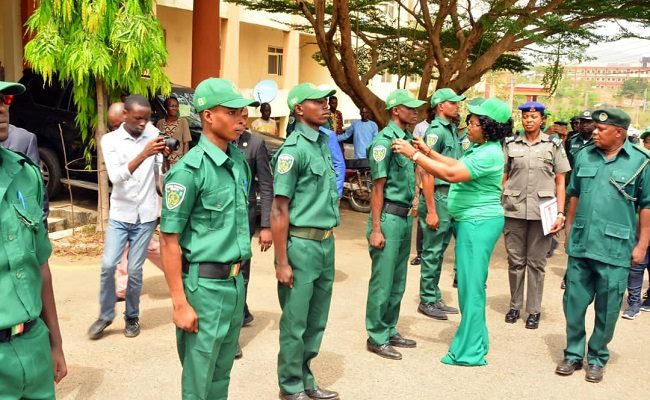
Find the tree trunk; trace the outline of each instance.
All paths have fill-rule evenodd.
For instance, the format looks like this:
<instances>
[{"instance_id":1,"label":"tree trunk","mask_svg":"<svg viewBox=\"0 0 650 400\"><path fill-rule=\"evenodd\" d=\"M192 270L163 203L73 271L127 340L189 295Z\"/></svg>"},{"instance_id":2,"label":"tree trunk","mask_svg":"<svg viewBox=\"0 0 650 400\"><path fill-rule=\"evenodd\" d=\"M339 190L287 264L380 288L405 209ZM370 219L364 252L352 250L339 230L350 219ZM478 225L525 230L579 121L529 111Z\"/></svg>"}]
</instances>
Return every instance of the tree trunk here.
<instances>
[{"instance_id":1,"label":"tree trunk","mask_svg":"<svg viewBox=\"0 0 650 400\"><path fill-rule=\"evenodd\" d=\"M105 134L106 130L105 114L107 109L105 89L102 80L98 79L96 82L96 89L97 111L98 119L95 134L95 140L97 152L98 197L96 232L105 231L108 225L109 205L108 180L101 145L101 137Z\"/></svg>"}]
</instances>

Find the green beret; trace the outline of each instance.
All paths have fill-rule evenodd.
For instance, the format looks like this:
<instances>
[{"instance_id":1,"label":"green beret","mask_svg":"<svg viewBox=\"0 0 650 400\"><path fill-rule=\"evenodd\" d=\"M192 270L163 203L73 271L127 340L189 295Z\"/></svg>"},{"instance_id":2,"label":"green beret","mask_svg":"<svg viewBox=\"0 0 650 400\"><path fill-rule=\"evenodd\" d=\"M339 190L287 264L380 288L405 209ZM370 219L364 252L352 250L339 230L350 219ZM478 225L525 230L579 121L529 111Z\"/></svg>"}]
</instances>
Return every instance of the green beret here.
<instances>
[{"instance_id":1,"label":"green beret","mask_svg":"<svg viewBox=\"0 0 650 400\"><path fill-rule=\"evenodd\" d=\"M627 130L630 124L631 120L630 116L622 110L614 108L610 108L608 109L597 109L592 111L592 119L597 123L607 124L623 128Z\"/></svg>"}]
</instances>

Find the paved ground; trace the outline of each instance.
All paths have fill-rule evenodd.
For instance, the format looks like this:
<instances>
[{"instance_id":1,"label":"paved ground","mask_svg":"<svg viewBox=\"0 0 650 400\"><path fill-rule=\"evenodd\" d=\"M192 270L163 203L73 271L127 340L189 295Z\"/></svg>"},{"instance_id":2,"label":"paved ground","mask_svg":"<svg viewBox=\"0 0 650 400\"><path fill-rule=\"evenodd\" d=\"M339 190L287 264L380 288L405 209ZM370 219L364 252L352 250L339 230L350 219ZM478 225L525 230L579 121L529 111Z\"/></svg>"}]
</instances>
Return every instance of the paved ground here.
<instances>
[{"instance_id":1,"label":"paved ground","mask_svg":"<svg viewBox=\"0 0 650 400\"><path fill-rule=\"evenodd\" d=\"M648 392L647 373L650 369L650 345L647 336L650 326L650 312L633 321L620 320L614 340L611 344L612 357L602 384L587 384L581 371L570 377L558 377L553 372L555 365L561 358L565 343L560 284L567 257L560 251L548 262L542 323L539 330L525 330L523 321L511 326L502 322L509 302L506 258L503 243L499 242L490 268L487 315L491 344L488 366L471 368L447 366L440 363L457 328L460 316L453 316L447 321L433 321L417 313L419 267L410 267L399 327L401 334L418 341L417 349L403 349L403 361L384 360L367 352L365 346L364 314L370 263L364 236L366 215L343 210L341 227L337 231L337 271L330 317L321 352L314 365L320 385L339 391L344 400L388 399L477 398L577 399L644 398ZM70 260L53 257L51 261L69 371L68 377L57 388L58 399L97 399L134 398L141 399L180 399L180 366L176 353L169 299L163 274L150 264L146 264L141 307L142 334L129 340L122 335L123 321L117 318L103 339L95 342L86 339L86 330L96 317L98 309L99 259ZM230 387L230 399L277 399L276 368L279 312L271 253L260 254L258 250L254 254L249 303L255 316L252 326L242 329L243 359L235 362ZM451 287L453 252L449 251L444 268L441 287L448 304L457 305L456 291ZM118 315L123 311L123 303L118 303Z\"/></svg>"}]
</instances>

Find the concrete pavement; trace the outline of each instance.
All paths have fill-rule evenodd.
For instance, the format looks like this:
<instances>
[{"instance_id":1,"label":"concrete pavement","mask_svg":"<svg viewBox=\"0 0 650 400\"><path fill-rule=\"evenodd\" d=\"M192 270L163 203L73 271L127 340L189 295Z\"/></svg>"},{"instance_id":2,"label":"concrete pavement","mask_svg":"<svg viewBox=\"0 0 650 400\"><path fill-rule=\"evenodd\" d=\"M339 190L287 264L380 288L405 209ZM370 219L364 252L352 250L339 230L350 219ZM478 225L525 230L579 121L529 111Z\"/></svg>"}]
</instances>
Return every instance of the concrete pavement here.
<instances>
[{"instance_id":1,"label":"concrete pavement","mask_svg":"<svg viewBox=\"0 0 650 400\"><path fill-rule=\"evenodd\" d=\"M649 387L647 373L650 369L650 313L641 314L635 321L619 320L615 337L610 346L612 356L602 384L591 384L584 381L584 372L579 371L569 378L554 375L555 364L561 359L565 342L560 283L567 260L561 249L548 262L541 324L539 330L525 330L523 320L513 325L503 323L509 300L507 264L503 242L498 242L489 272L487 318L491 344L487 367L458 367L442 365L439 360L446 352L460 319L459 315L451 315L448 321L436 321L417 314L419 275L419 267L410 267L399 326L402 336L418 340L416 349L400 349L405 359L398 361L384 360L366 351L364 317L370 263L365 236L366 215L342 209L342 225L336 230L337 270L329 322L320 354L313 364L320 386L339 391L343 400L465 398L511 399L588 399L633 398L647 396ZM142 333L135 339L125 338L122 332L125 323L118 317L101 340L89 341L85 333L98 314L99 258L71 260L54 257L50 260L69 374L57 388L58 399L101 399L134 398L139 400L180 398L180 364L176 353L174 329L171 320L171 304L162 272L146 262L141 308ZM261 253L255 245L249 299L255 319L251 326L242 329L241 340L245 358L235 361L231 378L230 399L240 400L277 398L276 360L278 348L279 307L271 252ZM456 290L452 288L453 241L443 267L441 286L447 304L458 306ZM122 315L124 303L118 303L117 314ZM588 317L590 333L593 317L591 312Z\"/></svg>"}]
</instances>

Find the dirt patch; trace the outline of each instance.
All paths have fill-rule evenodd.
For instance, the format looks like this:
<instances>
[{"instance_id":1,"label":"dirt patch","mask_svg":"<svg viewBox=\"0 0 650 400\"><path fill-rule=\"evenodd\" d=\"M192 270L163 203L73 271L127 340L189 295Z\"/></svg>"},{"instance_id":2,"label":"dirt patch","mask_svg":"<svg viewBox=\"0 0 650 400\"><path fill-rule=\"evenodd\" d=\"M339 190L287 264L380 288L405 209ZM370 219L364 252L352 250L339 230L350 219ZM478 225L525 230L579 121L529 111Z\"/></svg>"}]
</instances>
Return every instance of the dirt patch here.
<instances>
[{"instance_id":1,"label":"dirt patch","mask_svg":"<svg viewBox=\"0 0 650 400\"><path fill-rule=\"evenodd\" d=\"M73 235L51 241L54 255L64 257L68 259L78 260L80 258L85 257L102 256L104 240L104 232L95 232L95 225L86 225L75 230Z\"/></svg>"}]
</instances>

